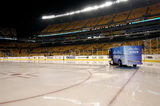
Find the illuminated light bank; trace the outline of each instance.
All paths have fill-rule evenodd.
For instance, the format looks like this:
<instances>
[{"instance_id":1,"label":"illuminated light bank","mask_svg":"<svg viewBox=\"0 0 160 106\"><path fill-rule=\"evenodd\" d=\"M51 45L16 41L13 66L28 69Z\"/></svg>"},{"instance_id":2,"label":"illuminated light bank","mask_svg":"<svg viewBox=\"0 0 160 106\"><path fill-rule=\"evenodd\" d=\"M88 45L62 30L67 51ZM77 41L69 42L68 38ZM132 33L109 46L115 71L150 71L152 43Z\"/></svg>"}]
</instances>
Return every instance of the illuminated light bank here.
<instances>
[{"instance_id":1,"label":"illuminated light bank","mask_svg":"<svg viewBox=\"0 0 160 106\"><path fill-rule=\"evenodd\" d=\"M120 3L121 2L125 2L129 0L118 0L113 2L109 1L108 1L102 4L97 6L97 5L92 7L88 7L81 10L70 12L64 14L56 15L42 16L42 19L51 19L60 17L72 15L81 13L95 10L103 8L108 7L114 4Z\"/></svg>"}]
</instances>

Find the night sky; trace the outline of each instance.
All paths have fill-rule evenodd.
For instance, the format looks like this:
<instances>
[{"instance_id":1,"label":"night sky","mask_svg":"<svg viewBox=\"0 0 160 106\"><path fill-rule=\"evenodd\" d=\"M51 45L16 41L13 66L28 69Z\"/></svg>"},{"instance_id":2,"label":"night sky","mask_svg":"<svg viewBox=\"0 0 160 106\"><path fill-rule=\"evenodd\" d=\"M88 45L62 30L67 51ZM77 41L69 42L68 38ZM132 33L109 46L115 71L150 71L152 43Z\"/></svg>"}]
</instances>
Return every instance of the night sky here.
<instances>
[{"instance_id":1,"label":"night sky","mask_svg":"<svg viewBox=\"0 0 160 106\"><path fill-rule=\"evenodd\" d=\"M64 14L62 13L64 13L76 10L80 10L86 7L90 6L99 5L105 2L106 1L113 1L111 0L45 0L39 1L21 0L16 1L12 0L6 0L1 3L0 12L1 16L0 23L0 27L11 27L16 28L18 37L25 37L32 36L38 33L54 20L47 21L41 19L43 15ZM141 0L136 0L139 1ZM153 1L155 0L151 0ZM54 23L53 21L52 23Z\"/></svg>"}]
</instances>

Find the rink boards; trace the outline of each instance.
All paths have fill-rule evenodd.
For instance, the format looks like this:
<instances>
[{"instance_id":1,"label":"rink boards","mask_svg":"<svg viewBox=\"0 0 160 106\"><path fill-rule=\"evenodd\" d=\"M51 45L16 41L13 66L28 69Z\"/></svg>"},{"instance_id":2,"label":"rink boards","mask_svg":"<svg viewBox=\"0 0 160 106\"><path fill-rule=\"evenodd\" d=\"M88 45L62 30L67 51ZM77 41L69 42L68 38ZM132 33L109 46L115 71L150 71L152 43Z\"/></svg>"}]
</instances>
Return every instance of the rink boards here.
<instances>
[{"instance_id":1,"label":"rink boards","mask_svg":"<svg viewBox=\"0 0 160 106\"><path fill-rule=\"evenodd\" d=\"M108 55L100 55L96 56L41 56L25 57L0 57L1 62L2 60L7 61L16 61L14 60L19 61L17 60L22 61L29 61L27 60L34 61L106 61L110 60ZM147 54L142 56L142 60L145 62L160 62L160 55L149 55Z\"/></svg>"}]
</instances>

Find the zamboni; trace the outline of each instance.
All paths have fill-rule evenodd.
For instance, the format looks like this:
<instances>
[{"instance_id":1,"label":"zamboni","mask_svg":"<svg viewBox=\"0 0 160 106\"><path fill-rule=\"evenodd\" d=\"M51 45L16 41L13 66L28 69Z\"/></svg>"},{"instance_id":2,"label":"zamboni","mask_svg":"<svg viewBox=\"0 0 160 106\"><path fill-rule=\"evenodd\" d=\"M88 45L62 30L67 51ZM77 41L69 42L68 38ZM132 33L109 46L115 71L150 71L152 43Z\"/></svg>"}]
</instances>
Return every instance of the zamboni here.
<instances>
[{"instance_id":1,"label":"zamboni","mask_svg":"<svg viewBox=\"0 0 160 106\"><path fill-rule=\"evenodd\" d=\"M110 60L109 63L110 65L117 64L121 67L121 66L126 65L133 65L133 67L135 67L140 64L142 64L142 47L140 46L122 46L118 47L112 48L109 50L109 56Z\"/></svg>"}]
</instances>

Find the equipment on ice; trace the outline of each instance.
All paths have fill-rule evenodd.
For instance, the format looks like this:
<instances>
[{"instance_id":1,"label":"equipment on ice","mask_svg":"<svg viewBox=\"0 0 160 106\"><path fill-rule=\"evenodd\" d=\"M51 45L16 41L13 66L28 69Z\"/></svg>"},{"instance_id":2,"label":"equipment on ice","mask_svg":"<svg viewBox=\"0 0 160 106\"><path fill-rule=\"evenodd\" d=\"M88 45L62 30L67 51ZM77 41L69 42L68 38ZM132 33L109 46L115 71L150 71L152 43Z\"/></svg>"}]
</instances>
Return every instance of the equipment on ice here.
<instances>
[{"instance_id":1,"label":"equipment on ice","mask_svg":"<svg viewBox=\"0 0 160 106\"><path fill-rule=\"evenodd\" d=\"M112 65L114 64L118 64L121 68L122 65L133 65L133 67L135 67L139 64L142 64L142 47L140 46L119 46L121 47L111 48L109 51L109 58L110 58L112 59L108 62Z\"/></svg>"}]
</instances>

